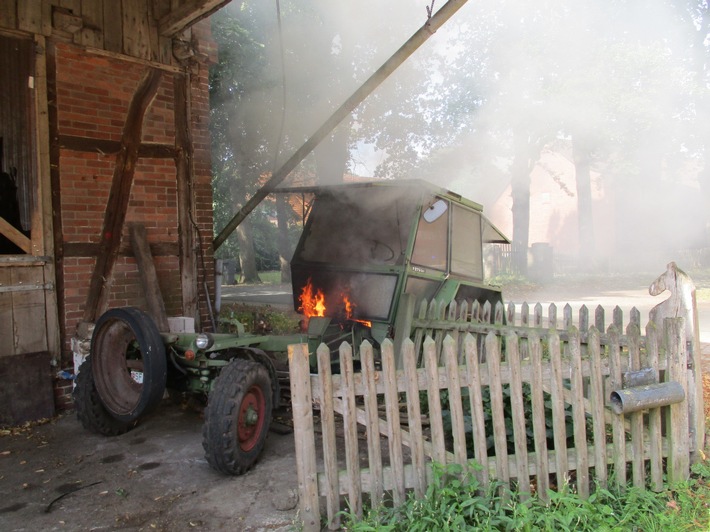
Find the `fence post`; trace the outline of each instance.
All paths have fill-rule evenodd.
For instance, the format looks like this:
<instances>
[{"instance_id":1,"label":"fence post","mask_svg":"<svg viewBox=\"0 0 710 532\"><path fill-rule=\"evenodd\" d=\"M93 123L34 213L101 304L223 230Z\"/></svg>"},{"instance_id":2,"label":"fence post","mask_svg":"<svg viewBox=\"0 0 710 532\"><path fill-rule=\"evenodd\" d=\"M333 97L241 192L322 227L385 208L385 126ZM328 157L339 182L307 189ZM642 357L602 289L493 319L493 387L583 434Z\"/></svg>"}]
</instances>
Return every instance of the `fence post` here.
<instances>
[{"instance_id":1,"label":"fence post","mask_svg":"<svg viewBox=\"0 0 710 532\"><path fill-rule=\"evenodd\" d=\"M309 356L307 344L296 344L288 346L292 408L299 493L299 506L300 516L303 522L303 530L316 532L320 530L320 514L318 494L314 426L312 408L312 398L310 382Z\"/></svg>"},{"instance_id":2,"label":"fence post","mask_svg":"<svg viewBox=\"0 0 710 532\"><path fill-rule=\"evenodd\" d=\"M317 356L318 374L322 394L320 400L323 455L325 474L326 500L326 512L328 516L330 529L339 529L339 520L337 516L339 511L339 489L338 468L336 452L335 418L333 404L333 386L331 368L331 356L329 347L321 343L316 352Z\"/></svg>"},{"instance_id":3,"label":"fence post","mask_svg":"<svg viewBox=\"0 0 710 532\"><path fill-rule=\"evenodd\" d=\"M669 457L667 463L668 480L670 484L686 480L689 475L689 411L687 372L687 356L685 338L685 318L664 318L664 330L667 349L668 365L667 380L679 382L686 394L686 400L669 406L667 421L669 444Z\"/></svg>"}]
</instances>

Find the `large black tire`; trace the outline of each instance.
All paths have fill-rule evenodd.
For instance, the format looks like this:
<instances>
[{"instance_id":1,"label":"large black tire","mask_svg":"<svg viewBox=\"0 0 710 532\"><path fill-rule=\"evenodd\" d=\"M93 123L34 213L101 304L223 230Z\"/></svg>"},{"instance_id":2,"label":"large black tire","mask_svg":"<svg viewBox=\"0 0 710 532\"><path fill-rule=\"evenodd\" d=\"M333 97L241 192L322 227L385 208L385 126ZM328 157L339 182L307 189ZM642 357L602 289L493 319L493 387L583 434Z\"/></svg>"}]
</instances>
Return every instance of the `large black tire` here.
<instances>
[{"instance_id":1,"label":"large black tire","mask_svg":"<svg viewBox=\"0 0 710 532\"><path fill-rule=\"evenodd\" d=\"M167 376L167 364L164 345L159 332L152 319L139 309L127 307L109 310L100 317L96 324L92 338L91 353L94 380L99 399L110 414L119 421L133 422L152 410L159 404L164 394Z\"/></svg>"},{"instance_id":2,"label":"large black tire","mask_svg":"<svg viewBox=\"0 0 710 532\"><path fill-rule=\"evenodd\" d=\"M84 428L92 432L105 436L116 436L124 433L132 429L136 423L120 421L113 417L105 408L100 400L95 387L92 370L91 358L87 358L82 364L76 377L73 394L74 406L78 419Z\"/></svg>"},{"instance_id":3,"label":"large black tire","mask_svg":"<svg viewBox=\"0 0 710 532\"><path fill-rule=\"evenodd\" d=\"M272 415L272 389L268 370L259 363L235 358L221 370L220 374L215 380L213 389L208 398L203 429L203 446L208 463L216 470L229 475L241 475L250 469L261 453L268 433Z\"/></svg>"}]
</instances>

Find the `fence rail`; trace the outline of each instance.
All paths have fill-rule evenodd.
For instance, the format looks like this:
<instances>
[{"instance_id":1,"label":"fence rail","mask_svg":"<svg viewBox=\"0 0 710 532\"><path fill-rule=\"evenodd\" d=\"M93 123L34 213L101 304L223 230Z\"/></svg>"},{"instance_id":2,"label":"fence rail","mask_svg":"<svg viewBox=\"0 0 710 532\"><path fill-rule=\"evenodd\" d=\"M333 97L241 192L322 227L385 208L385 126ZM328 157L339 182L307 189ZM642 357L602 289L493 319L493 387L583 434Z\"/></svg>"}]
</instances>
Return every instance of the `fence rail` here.
<instances>
[{"instance_id":1,"label":"fence rail","mask_svg":"<svg viewBox=\"0 0 710 532\"><path fill-rule=\"evenodd\" d=\"M307 529L319 530L320 499L324 497L329 526L336 528L343 495L352 510L361 514L364 497L377 506L389 492L394 504L403 503L407 489L422 497L431 474L431 463L457 463L468 469L475 460L474 473L484 486L494 479L513 483L523 496L535 494L545 500L548 488L572 481L582 496L588 495L594 481L605 487L610 482L663 489L664 468L670 482L688 477L691 452L696 450L691 412L695 409L692 380L700 375L689 370L683 318L665 320L663 332L650 322L641 336L636 312L624 332L614 323L604 331L594 326L579 330L564 309L563 330L557 330L554 318L547 315L548 329L541 329L543 319L536 309L532 322L538 327L526 327L525 313L508 312L504 322L502 310L463 305L453 310L432 302L421 306L417 317L412 320L411 339L402 340L399 353L387 339L378 352L366 341L355 354L347 342L339 348L341 374L331 374L330 349L323 344L317 349L318 374L310 375L308 347L304 344L289 347L292 398L302 518ZM608 401L612 390L625 394L640 392L644 386L671 383L683 391L680 402L627 413L614 414ZM316 462L316 427L312 405L319 405L323 464ZM359 357L361 372L355 373L353 359ZM614 322L621 325L621 314L616 312ZM365 436L358 432L358 425L365 428Z\"/></svg>"}]
</instances>

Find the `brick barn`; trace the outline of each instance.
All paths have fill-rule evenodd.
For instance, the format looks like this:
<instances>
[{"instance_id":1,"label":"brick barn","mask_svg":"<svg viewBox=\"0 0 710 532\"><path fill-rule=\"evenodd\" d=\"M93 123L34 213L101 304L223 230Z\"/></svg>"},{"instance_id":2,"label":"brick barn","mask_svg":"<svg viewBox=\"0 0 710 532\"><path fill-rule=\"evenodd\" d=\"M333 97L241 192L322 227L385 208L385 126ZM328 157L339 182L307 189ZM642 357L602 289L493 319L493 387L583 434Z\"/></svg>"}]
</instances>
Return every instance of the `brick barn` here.
<instances>
[{"instance_id":1,"label":"brick barn","mask_svg":"<svg viewBox=\"0 0 710 532\"><path fill-rule=\"evenodd\" d=\"M198 328L210 329L208 298L214 289L211 171L209 132L208 67L216 58L207 15L228 2L224 0L4 0L0 5L0 64L3 74L0 90L0 380L0 425L47 417L68 404L71 380L62 380L62 368L73 368L72 345L88 337L90 325L106 308L131 305L150 311L160 298L168 316L193 317Z\"/></svg>"}]
</instances>

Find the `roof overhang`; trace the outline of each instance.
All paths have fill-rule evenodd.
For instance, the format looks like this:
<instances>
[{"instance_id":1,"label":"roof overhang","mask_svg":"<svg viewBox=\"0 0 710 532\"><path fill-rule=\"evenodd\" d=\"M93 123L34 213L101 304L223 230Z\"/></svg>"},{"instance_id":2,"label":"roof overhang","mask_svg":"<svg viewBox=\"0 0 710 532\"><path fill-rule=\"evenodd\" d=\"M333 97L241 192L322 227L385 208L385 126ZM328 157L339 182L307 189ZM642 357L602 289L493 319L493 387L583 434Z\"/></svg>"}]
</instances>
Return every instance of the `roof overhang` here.
<instances>
[{"instance_id":1,"label":"roof overhang","mask_svg":"<svg viewBox=\"0 0 710 532\"><path fill-rule=\"evenodd\" d=\"M173 37L187 28L210 15L231 1L232 0L187 0L182 5L161 18L159 22L159 32L161 36L168 37Z\"/></svg>"}]
</instances>

